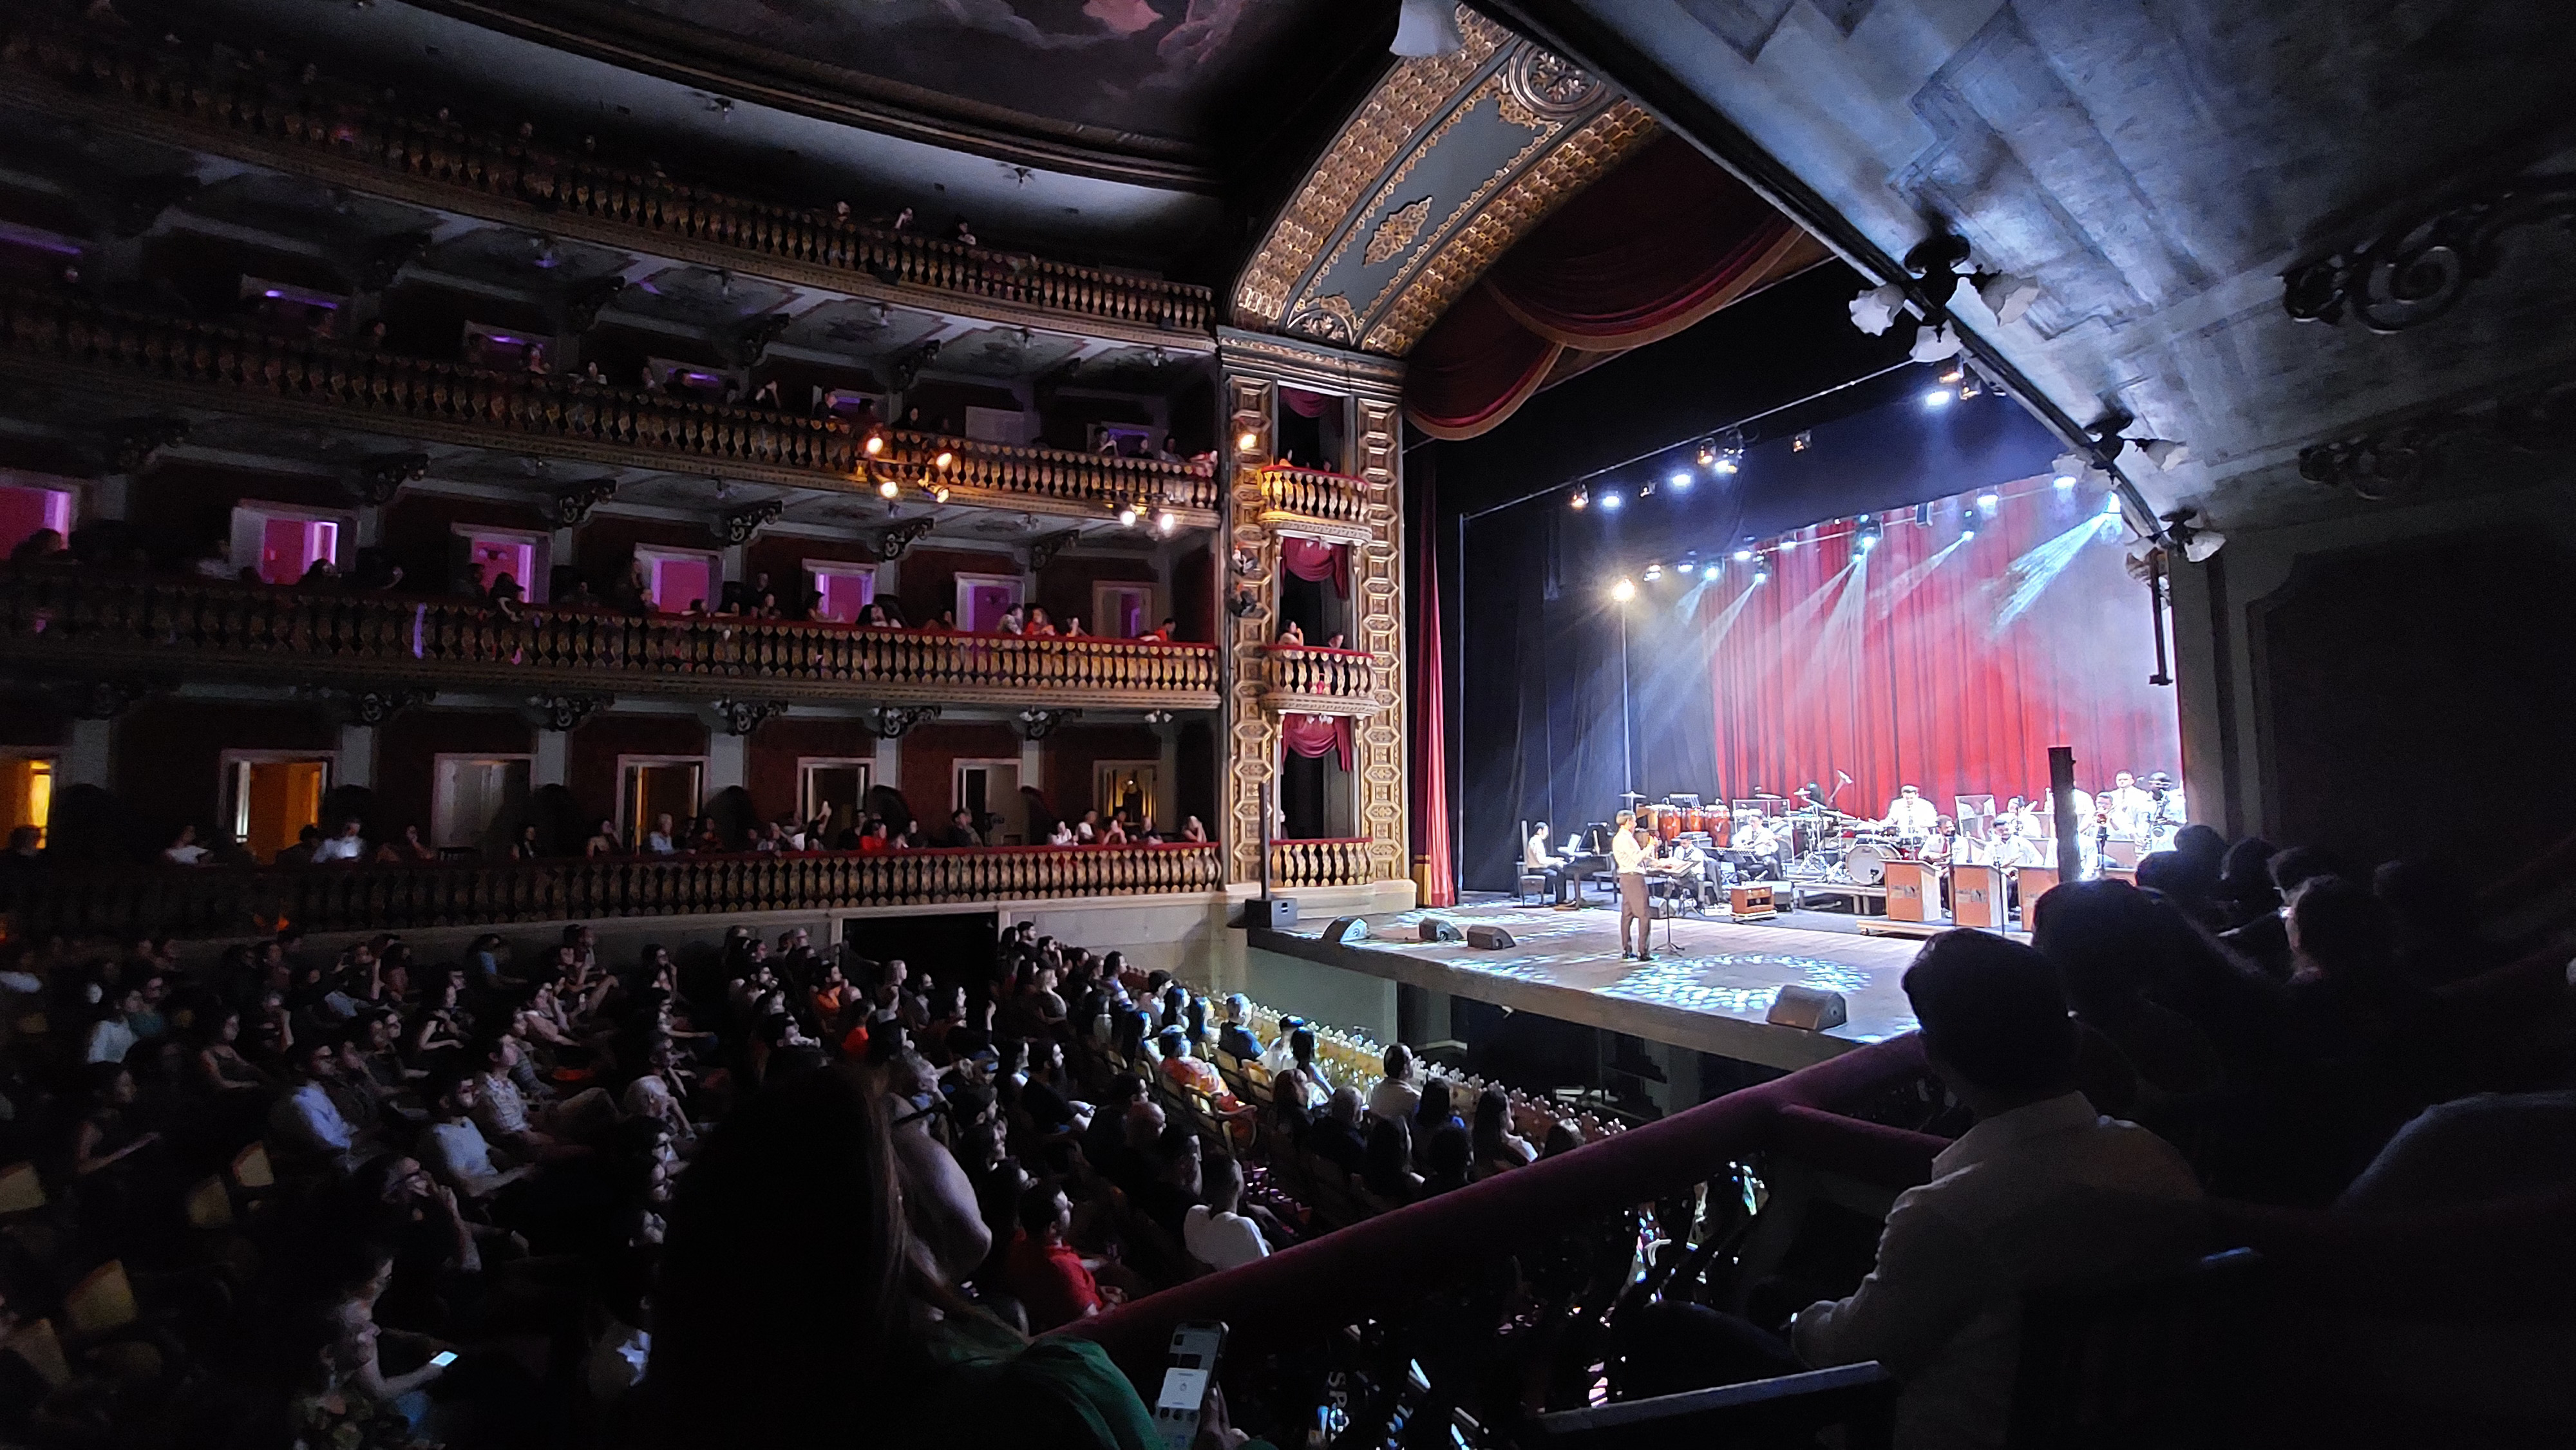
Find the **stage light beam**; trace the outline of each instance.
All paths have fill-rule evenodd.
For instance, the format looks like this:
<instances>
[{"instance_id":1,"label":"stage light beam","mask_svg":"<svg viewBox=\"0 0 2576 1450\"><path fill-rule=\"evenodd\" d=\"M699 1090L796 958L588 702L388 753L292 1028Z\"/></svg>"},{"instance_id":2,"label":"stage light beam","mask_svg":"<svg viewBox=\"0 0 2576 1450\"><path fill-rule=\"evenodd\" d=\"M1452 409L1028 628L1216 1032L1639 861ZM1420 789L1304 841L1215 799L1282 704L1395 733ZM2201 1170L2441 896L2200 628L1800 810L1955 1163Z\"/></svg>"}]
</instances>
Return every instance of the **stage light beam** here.
<instances>
[{"instance_id":1,"label":"stage light beam","mask_svg":"<svg viewBox=\"0 0 2576 1450\"><path fill-rule=\"evenodd\" d=\"M1623 577L1616 581L1612 587L1611 593L1614 600L1623 603L1629 602L1635 598L1637 590L1635 582Z\"/></svg>"},{"instance_id":2,"label":"stage light beam","mask_svg":"<svg viewBox=\"0 0 2576 1450\"><path fill-rule=\"evenodd\" d=\"M1603 493L1600 500L1601 506L1605 512L1616 512L1624 505L1624 494L1616 489Z\"/></svg>"},{"instance_id":3,"label":"stage light beam","mask_svg":"<svg viewBox=\"0 0 2576 1450\"><path fill-rule=\"evenodd\" d=\"M1938 409L1948 406L1954 399L1955 394L1948 388L1937 388L1926 391L1922 396L1922 402L1925 407L1932 409Z\"/></svg>"}]
</instances>

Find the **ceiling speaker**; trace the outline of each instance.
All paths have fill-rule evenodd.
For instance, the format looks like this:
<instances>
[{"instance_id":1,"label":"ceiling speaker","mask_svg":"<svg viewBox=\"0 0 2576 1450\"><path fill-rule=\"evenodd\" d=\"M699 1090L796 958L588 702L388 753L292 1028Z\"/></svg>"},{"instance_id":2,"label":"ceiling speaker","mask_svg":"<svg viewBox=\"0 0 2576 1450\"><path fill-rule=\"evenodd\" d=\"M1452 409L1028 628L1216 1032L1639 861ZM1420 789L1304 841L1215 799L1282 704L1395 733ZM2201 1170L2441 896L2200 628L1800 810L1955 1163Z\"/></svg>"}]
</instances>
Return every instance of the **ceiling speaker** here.
<instances>
[{"instance_id":1,"label":"ceiling speaker","mask_svg":"<svg viewBox=\"0 0 2576 1450\"><path fill-rule=\"evenodd\" d=\"M1845 1024L1848 1019L1845 999L1840 993L1791 983L1781 988L1766 1018L1768 1023L1810 1031L1818 1031Z\"/></svg>"},{"instance_id":2,"label":"ceiling speaker","mask_svg":"<svg viewBox=\"0 0 2576 1450\"><path fill-rule=\"evenodd\" d=\"M1458 927L1448 920L1434 917L1421 920L1418 925L1418 940L1427 943L1455 943L1464 939Z\"/></svg>"},{"instance_id":3,"label":"ceiling speaker","mask_svg":"<svg viewBox=\"0 0 2576 1450\"><path fill-rule=\"evenodd\" d=\"M1517 944L1509 932L1497 926L1479 924L1469 926L1465 933L1466 942L1473 948L1487 950L1499 950L1513 947Z\"/></svg>"},{"instance_id":4,"label":"ceiling speaker","mask_svg":"<svg viewBox=\"0 0 2576 1450\"><path fill-rule=\"evenodd\" d=\"M1324 943L1335 944L1366 940L1370 934L1366 922L1356 915L1334 918L1326 927L1321 938Z\"/></svg>"}]
</instances>

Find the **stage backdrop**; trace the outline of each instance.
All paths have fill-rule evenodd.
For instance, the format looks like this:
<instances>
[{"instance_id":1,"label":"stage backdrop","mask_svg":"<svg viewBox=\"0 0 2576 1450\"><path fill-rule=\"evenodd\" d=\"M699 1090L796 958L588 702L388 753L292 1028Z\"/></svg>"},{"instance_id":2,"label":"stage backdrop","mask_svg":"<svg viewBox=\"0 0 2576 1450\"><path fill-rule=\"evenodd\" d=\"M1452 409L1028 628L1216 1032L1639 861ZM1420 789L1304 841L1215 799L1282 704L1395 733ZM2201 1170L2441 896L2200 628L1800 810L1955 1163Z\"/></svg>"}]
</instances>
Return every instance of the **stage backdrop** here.
<instances>
[{"instance_id":1,"label":"stage backdrop","mask_svg":"<svg viewBox=\"0 0 2576 1450\"><path fill-rule=\"evenodd\" d=\"M1669 463L1615 481L1630 497L1615 515L1571 510L1556 496L1470 522L1462 571L1460 863L1470 889L1509 890L1517 873L1516 828L1542 818L1563 832L1614 814L1621 791L1743 796L1852 775L1837 804L1857 815L1876 815L1901 783L1914 783L1946 813L1956 793L2034 794L2046 788L2046 749L2072 745L2087 790L2118 769L2180 771L2173 690L2147 683L2155 665L2146 589L2124 571L2122 527L2105 516L2102 488L2056 489L2046 469L2058 446L2014 404L1992 397L1930 413L1919 405L1920 379L1898 377L1863 411L1813 427L1806 449L1779 437L1754 446L1740 475L1637 498L1633 489ZM1731 554L1745 542L1760 546L1768 582ZM1719 577L1679 574L1683 556L1723 563ZM1854 548L1862 512L1882 531L1871 551ZM1622 574L1637 581L1638 597L1621 606L1610 593ZM1664 565L1660 580L1642 579L1647 561Z\"/></svg>"}]
</instances>

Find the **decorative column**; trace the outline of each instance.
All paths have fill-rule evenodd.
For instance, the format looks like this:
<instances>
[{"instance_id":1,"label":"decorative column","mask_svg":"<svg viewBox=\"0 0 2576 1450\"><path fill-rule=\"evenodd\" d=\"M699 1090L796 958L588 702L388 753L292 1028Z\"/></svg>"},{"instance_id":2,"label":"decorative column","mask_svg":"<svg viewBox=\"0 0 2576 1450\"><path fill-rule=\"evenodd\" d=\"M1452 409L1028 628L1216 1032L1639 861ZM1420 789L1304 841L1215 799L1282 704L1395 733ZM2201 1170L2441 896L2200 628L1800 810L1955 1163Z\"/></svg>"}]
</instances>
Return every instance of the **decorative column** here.
<instances>
[{"instance_id":1,"label":"decorative column","mask_svg":"<svg viewBox=\"0 0 2576 1450\"><path fill-rule=\"evenodd\" d=\"M1277 630L1280 536L1294 533L1349 545L1354 618L1350 645L1371 655L1369 708L1355 724L1356 822L1364 838L1367 881L1409 881L1404 696L1400 393L1403 365L1390 360L1273 336L1222 329L1219 348L1226 411L1224 441L1227 524L1223 626L1226 727L1222 794L1230 881L1259 881L1260 800L1278 773L1279 719L1265 699L1264 659ZM1353 399L1354 475L1364 495L1357 520L1303 515L1272 488L1263 470L1271 463L1277 388L1282 383Z\"/></svg>"}]
</instances>

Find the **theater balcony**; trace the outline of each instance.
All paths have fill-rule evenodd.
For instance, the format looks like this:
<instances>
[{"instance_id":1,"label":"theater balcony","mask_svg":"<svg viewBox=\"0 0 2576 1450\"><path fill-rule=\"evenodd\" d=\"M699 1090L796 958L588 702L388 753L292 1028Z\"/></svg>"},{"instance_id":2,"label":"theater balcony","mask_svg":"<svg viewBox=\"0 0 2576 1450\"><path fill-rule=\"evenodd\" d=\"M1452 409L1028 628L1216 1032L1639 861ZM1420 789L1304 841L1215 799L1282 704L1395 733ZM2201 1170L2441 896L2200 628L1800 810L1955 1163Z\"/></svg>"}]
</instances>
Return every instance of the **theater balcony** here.
<instances>
[{"instance_id":1,"label":"theater balcony","mask_svg":"<svg viewBox=\"0 0 2576 1450\"><path fill-rule=\"evenodd\" d=\"M487 223L869 302L933 308L965 317L1184 351L1209 351L1214 307L1209 288L866 224L841 214L761 201L660 171L609 164L586 152L453 120L445 109L417 114L385 104L378 93L263 52L252 61L187 43L146 46L108 34L19 17L0 41L0 106L240 167L372 195L436 214L442 224Z\"/></svg>"},{"instance_id":2,"label":"theater balcony","mask_svg":"<svg viewBox=\"0 0 2576 1450\"><path fill-rule=\"evenodd\" d=\"M1392 678L1382 679L1375 659L1364 651L1276 643L1262 652L1262 704L1270 711L1365 718L1391 706L1394 695Z\"/></svg>"},{"instance_id":3,"label":"theater balcony","mask_svg":"<svg viewBox=\"0 0 2576 1450\"><path fill-rule=\"evenodd\" d=\"M478 600L337 594L32 565L0 572L0 659L27 672L331 681L337 684L647 693L688 697L930 704L1208 710L1217 707L1218 654L1214 646L1099 638L1048 638L857 627L833 622L619 613L595 608L527 608L514 618Z\"/></svg>"},{"instance_id":4,"label":"theater balcony","mask_svg":"<svg viewBox=\"0 0 2576 1450\"><path fill-rule=\"evenodd\" d=\"M1318 469L1272 463L1251 475L1260 495L1259 519L1267 526L1326 540L1366 543L1371 532L1366 515L1372 487L1367 480Z\"/></svg>"},{"instance_id":5,"label":"theater balcony","mask_svg":"<svg viewBox=\"0 0 2576 1450\"><path fill-rule=\"evenodd\" d=\"M1271 843L1271 870L1274 885L1291 888L1356 886L1379 878L1380 874L1370 840L1365 837L1278 840Z\"/></svg>"}]
</instances>

